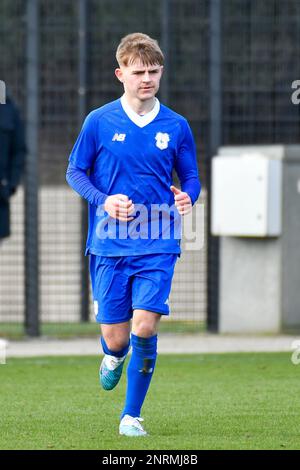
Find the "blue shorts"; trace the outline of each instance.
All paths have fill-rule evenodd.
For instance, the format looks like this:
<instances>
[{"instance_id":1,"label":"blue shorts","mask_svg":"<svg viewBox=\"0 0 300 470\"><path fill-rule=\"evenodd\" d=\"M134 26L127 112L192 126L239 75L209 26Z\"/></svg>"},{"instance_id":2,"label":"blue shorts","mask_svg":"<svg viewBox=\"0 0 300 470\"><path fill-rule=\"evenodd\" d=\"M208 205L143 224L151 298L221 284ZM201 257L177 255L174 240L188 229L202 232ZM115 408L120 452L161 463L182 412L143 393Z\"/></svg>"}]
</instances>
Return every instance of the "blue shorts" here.
<instances>
[{"instance_id":1,"label":"blue shorts","mask_svg":"<svg viewBox=\"0 0 300 470\"><path fill-rule=\"evenodd\" d=\"M133 309L142 309L165 315L169 314L168 298L170 293L175 264L178 256L177 254L164 254L157 254L132 256L110 257L94 255L90 254L90 271L96 320L98 323L109 324L119 323L129 321L132 317Z\"/></svg>"}]
</instances>

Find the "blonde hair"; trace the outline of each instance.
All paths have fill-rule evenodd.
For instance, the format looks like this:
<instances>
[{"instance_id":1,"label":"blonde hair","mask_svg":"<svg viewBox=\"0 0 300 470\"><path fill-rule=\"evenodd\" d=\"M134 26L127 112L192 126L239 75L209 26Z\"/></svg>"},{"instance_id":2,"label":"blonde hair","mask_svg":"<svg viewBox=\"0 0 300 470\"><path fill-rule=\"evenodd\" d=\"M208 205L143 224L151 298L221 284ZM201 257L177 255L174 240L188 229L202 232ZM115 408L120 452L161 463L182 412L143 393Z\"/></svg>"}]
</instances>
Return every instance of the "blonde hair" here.
<instances>
[{"instance_id":1,"label":"blonde hair","mask_svg":"<svg viewBox=\"0 0 300 470\"><path fill-rule=\"evenodd\" d=\"M132 33L122 38L116 52L116 58L119 66L126 66L133 63L137 60L141 61L143 65L163 65L164 61L164 56L156 40L145 34L141 33Z\"/></svg>"}]
</instances>

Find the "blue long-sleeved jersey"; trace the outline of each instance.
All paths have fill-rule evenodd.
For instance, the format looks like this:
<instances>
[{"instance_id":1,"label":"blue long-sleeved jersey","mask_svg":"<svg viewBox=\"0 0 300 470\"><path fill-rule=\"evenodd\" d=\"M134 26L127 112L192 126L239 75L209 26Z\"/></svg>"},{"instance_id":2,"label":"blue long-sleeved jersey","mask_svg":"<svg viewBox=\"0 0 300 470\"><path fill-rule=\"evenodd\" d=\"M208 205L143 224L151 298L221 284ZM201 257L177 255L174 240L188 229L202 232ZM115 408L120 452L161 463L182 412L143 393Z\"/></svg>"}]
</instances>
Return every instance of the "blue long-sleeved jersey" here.
<instances>
[{"instance_id":1,"label":"blue long-sleeved jersey","mask_svg":"<svg viewBox=\"0 0 300 470\"><path fill-rule=\"evenodd\" d=\"M181 190L187 192L194 204L200 193L201 186L198 175L194 140L189 125L184 118L156 101L154 109L144 116L140 116L133 111L123 97L93 111L87 116L70 156L67 174L67 180L70 186L89 202L89 225L86 252L106 256L127 256L158 253L180 253L180 216L174 204L174 196L170 189L173 168L178 175L181 185ZM133 201L135 208L134 220L130 222L121 222L109 216L103 208L107 196L120 193L126 195Z\"/></svg>"}]
</instances>

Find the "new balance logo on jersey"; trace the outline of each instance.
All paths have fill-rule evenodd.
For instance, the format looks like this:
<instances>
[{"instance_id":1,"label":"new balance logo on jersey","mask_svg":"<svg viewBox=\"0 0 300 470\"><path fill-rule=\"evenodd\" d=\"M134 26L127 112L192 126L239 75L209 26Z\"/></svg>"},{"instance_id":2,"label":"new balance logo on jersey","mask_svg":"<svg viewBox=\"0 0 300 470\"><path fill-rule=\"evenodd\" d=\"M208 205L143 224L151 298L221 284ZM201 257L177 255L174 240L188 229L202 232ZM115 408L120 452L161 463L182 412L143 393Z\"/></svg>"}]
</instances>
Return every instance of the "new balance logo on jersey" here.
<instances>
[{"instance_id":1,"label":"new balance logo on jersey","mask_svg":"<svg viewBox=\"0 0 300 470\"><path fill-rule=\"evenodd\" d=\"M126 136L126 134L123 134L115 133L112 139L112 141L116 141L123 142L125 140Z\"/></svg>"},{"instance_id":2,"label":"new balance logo on jersey","mask_svg":"<svg viewBox=\"0 0 300 470\"><path fill-rule=\"evenodd\" d=\"M156 145L159 149L163 150L167 148L168 147L168 143L170 140L169 134L167 133L158 132L156 135L155 140L156 138Z\"/></svg>"}]
</instances>

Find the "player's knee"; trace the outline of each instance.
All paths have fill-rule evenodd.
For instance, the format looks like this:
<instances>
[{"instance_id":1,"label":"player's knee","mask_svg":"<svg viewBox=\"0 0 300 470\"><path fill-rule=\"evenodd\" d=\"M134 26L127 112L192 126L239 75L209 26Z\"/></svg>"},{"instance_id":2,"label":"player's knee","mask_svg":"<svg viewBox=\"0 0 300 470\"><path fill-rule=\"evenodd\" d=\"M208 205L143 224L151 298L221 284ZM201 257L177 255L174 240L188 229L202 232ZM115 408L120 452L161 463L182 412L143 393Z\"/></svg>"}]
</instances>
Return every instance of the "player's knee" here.
<instances>
[{"instance_id":1,"label":"player's knee","mask_svg":"<svg viewBox=\"0 0 300 470\"><path fill-rule=\"evenodd\" d=\"M141 321L135 325L134 332L137 336L147 338L152 336L156 334L156 325L153 324L146 321Z\"/></svg>"},{"instance_id":2,"label":"player's knee","mask_svg":"<svg viewBox=\"0 0 300 470\"><path fill-rule=\"evenodd\" d=\"M104 338L107 346L111 351L119 351L121 350L128 345L129 341L129 338L127 337L122 338L114 336L109 336Z\"/></svg>"}]
</instances>

